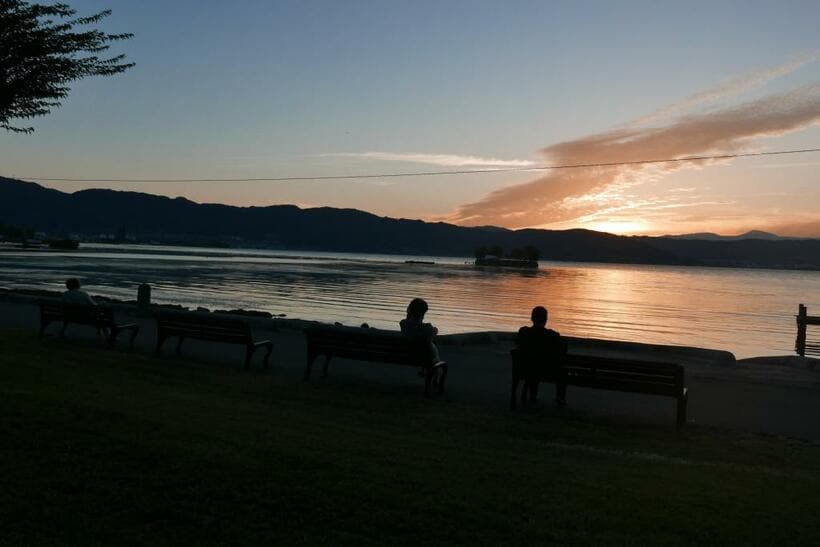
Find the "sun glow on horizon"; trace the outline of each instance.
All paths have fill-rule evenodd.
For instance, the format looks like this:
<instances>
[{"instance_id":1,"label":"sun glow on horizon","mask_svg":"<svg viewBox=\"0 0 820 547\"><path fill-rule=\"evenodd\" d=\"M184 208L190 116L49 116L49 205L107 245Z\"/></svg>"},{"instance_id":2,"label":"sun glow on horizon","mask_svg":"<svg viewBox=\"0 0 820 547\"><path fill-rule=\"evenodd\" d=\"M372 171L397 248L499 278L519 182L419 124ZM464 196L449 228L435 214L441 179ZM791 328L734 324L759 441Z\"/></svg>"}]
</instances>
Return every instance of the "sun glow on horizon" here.
<instances>
[{"instance_id":1,"label":"sun glow on horizon","mask_svg":"<svg viewBox=\"0 0 820 547\"><path fill-rule=\"evenodd\" d=\"M610 220L606 221L599 221L580 226L586 229L615 234L620 235L629 235L642 234L652 230L643 220Z\"/></svg>"}]
</instances>

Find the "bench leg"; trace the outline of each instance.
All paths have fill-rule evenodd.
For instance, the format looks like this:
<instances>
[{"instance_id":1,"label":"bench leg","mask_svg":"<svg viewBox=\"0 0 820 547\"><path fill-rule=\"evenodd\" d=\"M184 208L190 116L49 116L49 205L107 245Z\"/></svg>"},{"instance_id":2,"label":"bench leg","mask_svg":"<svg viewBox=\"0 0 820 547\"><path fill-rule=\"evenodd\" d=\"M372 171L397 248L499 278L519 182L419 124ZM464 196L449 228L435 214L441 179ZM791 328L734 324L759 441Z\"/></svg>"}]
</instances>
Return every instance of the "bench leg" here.
<instances>
[{"instance_id":1,"label":"bench leg","mask_svg":"<svg viewBox=\"0 0 820 547\"><path fill-rule=\"evenodd\" d=\"M566 378L559 373L558 377L555 383L556 403L561 406L566 404L566 395L567 391Z\"/></svg>"},{"instance_id":2,"label":"bench leg","mask_svg":"<svg viewBox=\"0 0 820 547\"><path fill-rule=\"evenodd\" d=\"M156 347L155 354L158 358L161 354L161 349L167 338L167 337L163 332L159 332L157 335L157 343Z\"/></svg>"},{"instance_id":3,"label":"bench leg","mask_svg":"<svg viewBox=\"0 0 820 547\"><path fill-rule=\"evenodd\" d=\"M246 353L245 357L244 368L245 370L249 370L252 357L254 355L255 351L256 348L252 345L248 345L247 347L246 345Z\"/></svg>"},{"instance_id":4,"label":"bench leg","mask_svg":"<svg viewBox=\"0 0 820 547\"><path fill-rule=\"evenodd\" d=\"M270 343L266 345L266 353L264 357L264 365L267 370L270 366L270 365L269 361L272 353L273 345L274 344Z\"/></svg>"},{"instance_id":5,"label":"bench leg","mask_svg":"<svg viewBox=\"0 0 820 547\"><path fill-rule=\"evenodd\" d=\"M525 377L523 381L523 384L521 392L521 403L522 407L526 407L529 401L533 399L537 396L537 386L533 391L533 386L532 380ZM533 395L534 390L536 395Z\"/></svg>"},{"instance_id":6,"label":"bench leg","mask_svg":"<svg viewBox=\"0 0 820 547\"><path fill-rule=\"evenodd\" d=\"M42 321L41 319L41 325L38 336L38 339L42 339L44 336L45 331L47 327L50 323L49 321Z\"/></svg>"},{"instance_id":7,"label":"bench leg","mask_svg":"<svg viewBox=\"0 0 820 547\"><path fill-rule=\"evenodd\" d=\"M328 374L328 370L329 364L330 361L332 356L328 354L325 359L323 366L322 377L323 379L327 378Z\"/></svg>"},{"instance_id":8,"label":"bench leg","mask_svg":"<svg viewBox=\"0 0 820 547\"><path fill-rule=\"evenodd\" d=\"M520 384L520 379L517 375L513 374L512 379L511 385L510 408L512 411L516 410L517 404L517 394L518 388Z\"/></svg>"},{"instance_id":9,"label":"bench leg","mask_svg":"<svg viewBox=\"0 0 820 547\"><path fill-rule=\"evenodd\" d=\"M68 323L69 322L64 321L60 332L60 337L63 338L65 337L65 333Z\"/></svg>"},{"instance_id":10,"label":"bench leg","mask_svg":"<svg viewBox=\"0 0 820 547\"><path fill-rule=\"evenodd\" d=\"M312 370L312 366L316 356L310 352L308 352L307 356L305 372L302 380L306 382L310 380Z\"/></svg>"},{"instance_id":11,"label":"bench leg","mask_svg":"<svg viewBox=\"0 0 820 547\"><path fill-rule=\"evenodd\" d=\"M185 338L181 336L180 335L176 349L176 355L179 356L181 355L181 348Z\"/></svg>"},{"instance_id":12,"label":"bench leg","mask_svg":"<svg viewBox=\"0 0 820 547\"><path fill-rule=\"evenodd\" d=\"M430 398L430 389L435 372L435 369L432 367L428 367L425 372L425 387L424 394L425 398Z\"/></svg>"},{"instance_id":13,"label":"bench leg","mask_svg":"<svg viewBox=\"0 0 820 547\"><path fill-rule=\"evenodd\" d=\"M106 344L109 348L113 346L120 332L120 331L117 327L111 326L113 327L108 327L108 335L106 338Z\"/></svg>"},{"instance_id":14,"label":"bench leg","mask_svg":"<svg viewBox=\"0 0 820 547\"><path fill-rule=\"evenodd\" d=\"M136 337L139 332L139 326L135 326L132 330L131 328L131 334L129 342L129 348L133 350L134 346L134 341Z\"/></svg>"},{"instance_id":15,"label":"bench leg","mask_svg":"<svg viewBox=\"0 0 820 547\"><path fill-rule=\"evenodd\" d=\"M677 399L677 419L676 426L678 430L686 423L686 419L688 398L688 393L685 393Z\"/></svg>"},{"instance_id":16,"label":"bench leg","mask_svg":"<svg viewBox=\"0 0 820 547\"><path fill-rule=\"evenodd\" d=\"M446 379L448 374L448 366L445 362L445 364L441 364L438 368L439 368L438 386L439 393L443 393Z\"/></svg>"}]
</instances>

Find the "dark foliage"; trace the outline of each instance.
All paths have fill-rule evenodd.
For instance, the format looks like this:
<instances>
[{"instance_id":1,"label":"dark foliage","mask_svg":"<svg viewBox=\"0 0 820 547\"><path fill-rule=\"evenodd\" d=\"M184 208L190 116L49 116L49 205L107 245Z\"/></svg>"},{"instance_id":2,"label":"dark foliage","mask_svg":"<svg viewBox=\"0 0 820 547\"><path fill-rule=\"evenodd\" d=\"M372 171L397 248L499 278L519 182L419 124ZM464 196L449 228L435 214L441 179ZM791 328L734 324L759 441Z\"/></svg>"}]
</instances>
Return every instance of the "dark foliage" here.
<instances>
[{"instance_id":1,"label":"dark foliage","mask_svg":"<svg viewBox=\"0 0 820 547\"><path fill-rule=\"evenodd\" d=\"M515 248L511 250L508 256L514 259L532 261L538 261L540 257L540 251L535 246L529 245L522 248Z\"/></svg>"},{"instance_id":2,"label":"dark foliage","mask_svg":"<svg viewBox=\"0 0 820 547\"><path fill-rule=\"evenodd\" d=\"M480 260L488 256L492 256L500 258L509 258L518 260L539 261L541 254L538 248L532 245L513 248L509 253L505 253L501 246L497 245L492 247L480 246L474 252L475 258Z\"/></svg>"},{"instance_id":3,"label":"dark foliage","mask_svg":"<svg viewBox=\"0 0 820 547\"><path fill-rule=\"evenodd\" d=\"M131 240L189 244L378 253L459 256L488 243L495 247L541 249L540 260L792 268L820 269L820 239L770 241L757 239L721 241L679 240L661 237L627 237L579 229L560 231L533 229L470 228L446 224L380 217L359 210L327 208L301 209L292 205L261 207L236 207L214 204L198 204L183 198L174 199L141 193L96 189L68 194L30 183L0 177L0 221L56 234L96 235L102 233L114 234L124 226Z\"/></svg>"},{"instance_id":4,"label":"dark foliage","mask_svg":"<svg viewBox=\"0 0 820 547\"><path fill-rule=\"evenodd\" d=\"M31 238L34 236L34 231L30 229L7 225L0 223L0 240L7 239L5 240L21 242Z\"/></svg>"},{"instance_id":5,"label":"dark foliage","mask_svg":"<svg viewBox=\"0 0 820 547\"><path fill-rule=\"evenodd\" d=\"M0 127L14 132L32 132L33 127L22 127L13 123L14 119L29 119L49 113L51 109L59 106L70 91L69 83L90 76L108 76L120 73L133 66L133 63L126 63L122 54L109 57L102 55L110 46L111 42L127 39L133 35L127 33L109 34L96 29L80 30L76 28L96 24L112 12L105 10L87 17L75 17L77 11L62 3L46 5L16 0L0 0Z\"/></svg>"}]
</instances>

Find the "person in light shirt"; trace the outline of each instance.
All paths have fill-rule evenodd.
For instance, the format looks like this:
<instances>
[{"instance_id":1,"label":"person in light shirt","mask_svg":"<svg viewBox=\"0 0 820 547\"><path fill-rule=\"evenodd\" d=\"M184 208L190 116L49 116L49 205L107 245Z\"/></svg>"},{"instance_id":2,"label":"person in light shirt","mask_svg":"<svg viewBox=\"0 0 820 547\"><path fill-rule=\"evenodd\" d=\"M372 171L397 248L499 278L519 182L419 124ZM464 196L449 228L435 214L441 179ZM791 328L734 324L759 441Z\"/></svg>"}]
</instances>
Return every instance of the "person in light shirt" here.
<instances>
[{"instance_id":1,"label":"person in light shirt","mask_svg":"<svg viewBox=\"0 0 820 547\"><path fill-rule=\"evenodd\" d=\"M70 304L80 304L96 306L98 304L85 291L81 290L81 285L78 279L74 278L69 278L65 284L67 290L63 293L62 298L63 303Z\"/></svg>"}]
</instances>

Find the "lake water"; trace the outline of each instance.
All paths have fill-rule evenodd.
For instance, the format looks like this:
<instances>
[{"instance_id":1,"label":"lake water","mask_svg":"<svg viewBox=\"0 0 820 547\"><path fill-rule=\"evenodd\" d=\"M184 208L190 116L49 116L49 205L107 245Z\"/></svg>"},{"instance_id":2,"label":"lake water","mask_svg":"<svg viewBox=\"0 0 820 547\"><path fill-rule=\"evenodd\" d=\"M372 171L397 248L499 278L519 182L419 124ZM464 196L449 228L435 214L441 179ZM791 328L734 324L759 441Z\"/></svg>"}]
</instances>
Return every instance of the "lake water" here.
<instances>
[{"instance_id":1,"label":"lake water","mask_svg":"<svg viewBox=\"0 0 820 547\"><path fill-rule=\"evenodd\" d=\"M410 299L419 295L430 303L429 320L438 326L442 334L486 330L514 330L527 323L531 307L540 304L550 308L550 325L565 335L654 343L698 346L732 351L739 357L793 354L797 303L806 303L810 313L820 308L820 272L632 265L542 262L538 271L500 271L473 267L466 258L414 257L308 252L210 249L140 245L87 245L75 252L0 251L0 287L62 290L66 277L79 277L90 293L135 300L137 287L142 281L151 284L154 302L215 309L255 309L293 317L356 325L366 322L375 327L396 328ZM435 265L405 264L404 260L433 260Z\"/></svg>"}]
</instances>

